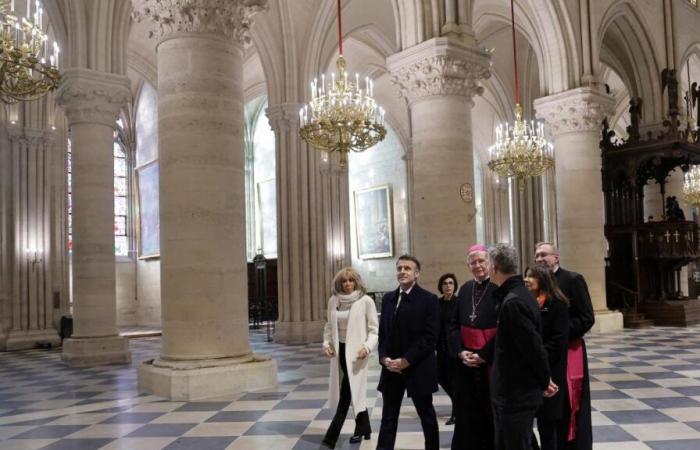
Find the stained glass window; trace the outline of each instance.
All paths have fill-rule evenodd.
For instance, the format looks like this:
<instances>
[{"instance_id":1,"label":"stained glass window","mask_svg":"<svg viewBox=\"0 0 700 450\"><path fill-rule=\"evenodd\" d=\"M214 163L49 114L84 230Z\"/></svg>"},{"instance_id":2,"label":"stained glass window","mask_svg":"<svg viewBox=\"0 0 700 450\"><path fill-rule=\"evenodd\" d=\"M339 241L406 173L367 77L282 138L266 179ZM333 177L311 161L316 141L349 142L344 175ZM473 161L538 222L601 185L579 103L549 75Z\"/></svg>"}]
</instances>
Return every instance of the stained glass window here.
<instances>
[{"instance_id":1,"label":"stained glass window","mask_svg":"<svg viewBox=\"0 0 700 450\"><path fill-rule=\"evenodd\" d=\"M114 211L115 255L120 256L128 256L129 252L129 246L127 221L128 213L128 173L127 154L117 131L114 136ZM116 124L121 128L122 124L120 119Z\"/></svg>"},{"instance_id":2,"label":"stained glass window","mask_svg":"<svg viewBox=\"0 0 700 450\"><path fill-rule=\"evenodd\" d=\"M67 162L66 160L67 168L67 202L68 230L67 249L69 253L72 253L73 240L72 237L72 143L69 131L67 142Z\"/></svg>"}]
</instances>

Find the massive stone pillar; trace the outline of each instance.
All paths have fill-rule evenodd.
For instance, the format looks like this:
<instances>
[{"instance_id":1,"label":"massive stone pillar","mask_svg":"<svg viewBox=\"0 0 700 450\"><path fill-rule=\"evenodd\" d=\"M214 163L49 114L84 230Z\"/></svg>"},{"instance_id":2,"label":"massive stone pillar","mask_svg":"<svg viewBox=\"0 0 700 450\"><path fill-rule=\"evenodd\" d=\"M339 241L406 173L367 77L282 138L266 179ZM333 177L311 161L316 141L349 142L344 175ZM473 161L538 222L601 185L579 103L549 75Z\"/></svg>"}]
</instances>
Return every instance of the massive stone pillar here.
<instances>
[{"instance_id":1,"label":"massive stone pillar","mask_svg":"<svg viewBox=\"0 0 700 450\"><path fill-rule=\"evenodd\" d=\"M346 251L349 247L348 189L347 168L340 168L334 155L327 159L318 151L308 146L299 136L299 103L285 103L271 106L266 111L276 138L277 205L279 230L278 241L278 305L279 315L275 327L274 341L289 344L301 344L320 341L326 317L326 304L335 272L349 263L350 258Z\"/></svg>"},{"instance_id":2,"label":"massive stone pillar","mask_svg":"<svg viewBox=\"0 0 700 450\"><path fill-rule=\"evenodd\" d=\"M476 241L476 213L474 199L474 160L472 144L471 119L472 98L483 91L478 82L490 76L489 54L447 36L432 39L388 58L387 64L400 91L409 101L411 113L413 159L410 191L411 211L412 252L422 263L423 268L419 282L429 289L433 289L442 273L460 271L464 277L466 249ZM460 191L465 195L466 202L460 198Z\"/></svg>"},{"instance_id":3,"label":"massive stone pillar","mask_svg":"<svg viewBox=\"0 0 700 450\"><path fill-rule=\"evenodd\" d=\"M252 12L261 9L267 2L201 0L163 2L152 0L145 2L141 13L158 25L156 33L159 38L157 49L159 109L160 221L161 240L160 244L163 347L158 358L141 366L139 370L140 389L175 400L188 400L276 386L276 365L271 359L253 354L249 343L247 282L246 273L243 87L243 45Z\"/></svg>"},{"instance_id":4,"label":"massive stone pillar","mask_svg":"<svg viewBox=\"0 0 700 450\"><path fill-rule=\"evenodd\" d=\"M60 340L54 324L54 307L51 262L51 239L52 171L53 132L11 125L7 128L9 139L9 152L5 160L9 184L8 188L11 222L8 227L15 247L5 249L11 257L4 277L8 282L10 305L8 317L10 324L5 349L12 350L32 348L41 343L59 346Z\"/></svg>"},{"instance_id":5,"label":"massive stone pillar","mask_svg":"<svg viewBox=\"0 0 700 450\"><path fill-rule=\"evenodd\" d=\"M72 68L65 71L57 95L58 102L64 108L70 129L72 142L73 251L72 255L74 331L72 337L64 342L63 360L72 365L84 365L129 362L128 342L119 336L116 323L116 298L114 236L114 182L113 135L119 110L130 100L129 82L126 77L87 69Z\"/></svg>"},{"instance_id":6,"label":"massive stone pillar","mask_svg":"<svg viewBox=\"0 0 700 450\"><path fill-rule=\"evenodd\" d=\"M605 259L607 251L607 243L604 236L604 205L601 180L600 131L603 118L611 114L614 106L613 98L590 88L579 88L537 99L534 103L538 118L545 119L554 139L558 241L562 266L581 273L587 280L596 316L594 330L603 332L621 329L623 325L622 314L607 310L605 286Z\"/></svg>"}]
</instances>

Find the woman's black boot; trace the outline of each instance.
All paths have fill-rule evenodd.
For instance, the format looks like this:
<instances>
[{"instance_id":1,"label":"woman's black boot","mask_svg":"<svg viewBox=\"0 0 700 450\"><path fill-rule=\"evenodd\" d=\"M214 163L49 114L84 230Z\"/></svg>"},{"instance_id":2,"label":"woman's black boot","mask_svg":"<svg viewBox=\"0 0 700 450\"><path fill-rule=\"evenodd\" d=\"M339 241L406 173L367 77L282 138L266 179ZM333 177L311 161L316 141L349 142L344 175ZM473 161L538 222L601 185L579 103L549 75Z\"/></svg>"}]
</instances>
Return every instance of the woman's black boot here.
<instances>
[{"instance_id":1,"label":"woman's black boot","mask_svg":"<svg viewBox=\"0 0 700 450\"><path fill-rule=\"evenodd\" d=\"M371 437L371 424L370 426L368 411L366 410L359 413L356 417L355 422L356 420L355 430L352 436L349 441L352 444L360 443L362 439L369 440Z\"/></svg>"}]
</instances>

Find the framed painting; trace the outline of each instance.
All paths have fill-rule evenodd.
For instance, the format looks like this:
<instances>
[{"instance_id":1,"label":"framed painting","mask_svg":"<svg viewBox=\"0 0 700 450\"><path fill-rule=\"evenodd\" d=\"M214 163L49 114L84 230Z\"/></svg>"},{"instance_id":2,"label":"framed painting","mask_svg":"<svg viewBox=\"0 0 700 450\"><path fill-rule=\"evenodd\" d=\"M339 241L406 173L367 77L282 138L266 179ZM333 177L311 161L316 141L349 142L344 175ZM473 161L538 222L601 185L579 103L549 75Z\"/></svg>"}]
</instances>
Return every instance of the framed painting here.
<instances>
[{"instance_id":1,"label":"framed painting","mask_svg":"<svg viewBox=\"0 0 700 450\"><path fill-rule=\"evenodd\" d=\"M159 166L157 160L146 164L136 169L136 177L138 201L138 255L140 259L155 258L160 256L159 197Z\"/></svg>"},{"instance_id":2,"label":"framed painting","mask_svg":"<svg viewBox=\"0 0 700 450\"><path fill-rule=\"evenodd\" d=\"M375 187L354 191L354 214L356 227L356 241L359 259L371 259L389 257L393 257L393 227L391 201L391 188L389 184Z\"/></svg>"}]
</instances>

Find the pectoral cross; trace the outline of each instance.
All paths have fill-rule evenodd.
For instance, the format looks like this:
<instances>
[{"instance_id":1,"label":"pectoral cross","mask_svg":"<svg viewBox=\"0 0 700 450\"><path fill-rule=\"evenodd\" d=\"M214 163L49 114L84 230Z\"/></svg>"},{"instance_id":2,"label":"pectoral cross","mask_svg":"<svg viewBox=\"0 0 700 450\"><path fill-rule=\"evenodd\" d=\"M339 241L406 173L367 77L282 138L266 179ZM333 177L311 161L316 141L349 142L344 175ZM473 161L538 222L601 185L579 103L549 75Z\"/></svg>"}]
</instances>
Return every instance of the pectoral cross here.
<instances>
[{"instance_id":1,"label":"pectoral cross","mask_svg":"<svg viewBox=\"0 0 700 450\"><path fill-rule=\"evenodd\" d=\"M673 235L675 239L675 243L678 243L679 242L679 238L680 234L677 229L673 234Z\"/></svg>"},{"instance_id":2,"label":"pectoral cross","mask_svg":"<svg viewBox=\"0 0 700 450\"><path fill-rule=\"evenodd\" d=\"M667 230L665 234L664 235L666 238L666 242L669 243L670 241L670 237L671 235L669 231Z\"/></svg>"},{"instance_id":3,"label":"pectoral cross","mask_svg":"<svg viewBox=\"0 0 700 450\"><path fill-rule=\"evenodd\" d=\"M475 312L473 310L472 312L469 316L470 319L472 323L474 322L477 316Z\"/></svg>"}]
</instances>

